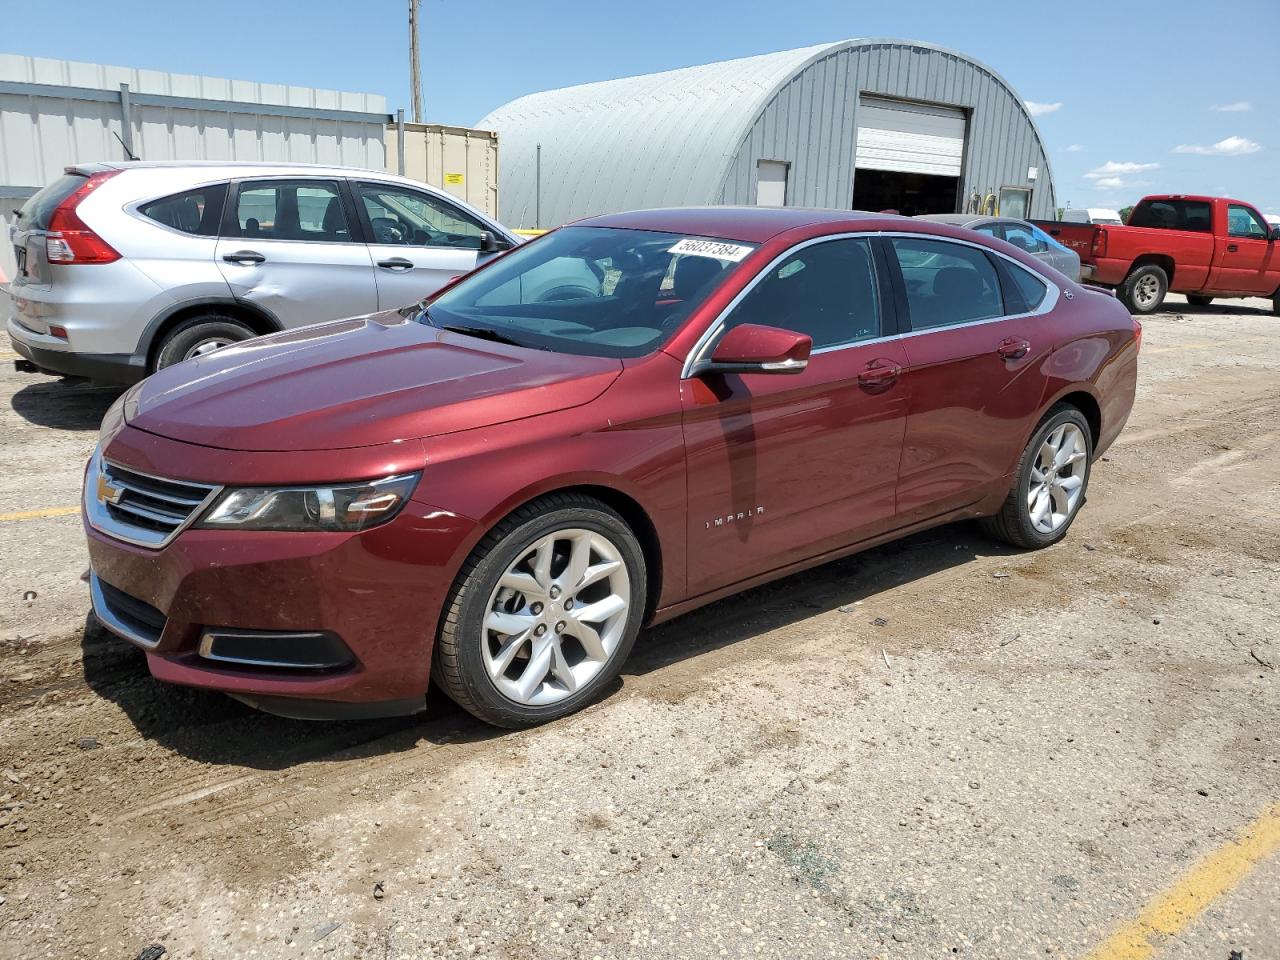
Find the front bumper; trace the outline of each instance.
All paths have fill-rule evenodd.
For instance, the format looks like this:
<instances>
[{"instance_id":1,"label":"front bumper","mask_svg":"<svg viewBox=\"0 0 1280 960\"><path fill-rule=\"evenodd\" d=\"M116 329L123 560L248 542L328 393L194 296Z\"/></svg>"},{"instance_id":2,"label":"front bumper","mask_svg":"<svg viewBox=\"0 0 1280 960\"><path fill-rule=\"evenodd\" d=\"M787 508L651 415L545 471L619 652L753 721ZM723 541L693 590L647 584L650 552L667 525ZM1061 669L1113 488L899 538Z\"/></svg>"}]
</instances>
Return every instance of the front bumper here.
<instances>
[{"instance_id":1,"label":"front bumper","mask_svg":"<svg viewBox=\"0 0 1280 960\"><path fill-rule=\"evenodd\" d=\"M475 529L474 521L412 500L391 523L356 534L263 532L187 529L160 551L137 547L106 536L85 522L92 568L91 588L96 616L107 629L145 649L150 672L162 681L222 691L270 712L303 717L404 714L423 709L429 682L431 655L440 613L463 553ZM352 656L346 665L318 669L232 664L202 655L201 640L210 628L263 632L323 632L338 638Z\"/></svg>"}]
</instances>

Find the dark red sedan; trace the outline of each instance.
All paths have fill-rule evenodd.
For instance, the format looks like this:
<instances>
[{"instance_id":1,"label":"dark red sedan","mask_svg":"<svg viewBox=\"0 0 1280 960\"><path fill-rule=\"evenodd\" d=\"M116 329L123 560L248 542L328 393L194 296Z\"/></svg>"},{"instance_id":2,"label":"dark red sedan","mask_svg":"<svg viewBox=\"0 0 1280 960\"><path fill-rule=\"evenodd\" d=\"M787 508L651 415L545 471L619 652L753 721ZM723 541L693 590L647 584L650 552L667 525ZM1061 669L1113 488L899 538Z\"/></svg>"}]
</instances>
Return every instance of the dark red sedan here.
<instances>
[{"instance_id":1,"label":"dark red sedan","mask_svg":"<svg viewBox=\"0 0 1280 960\"><path fill-rule=\"evenodd\" d=\"M422 709L431 677L466 709L494 724L520 727L564 715L593 700L617 674L641 627L768 580L937 524L979 517L994 536L1029 549L1061 540L1084 501L1091 465L1121 431L1133 403L1140 329L1114 297L1082 287L1002 241L931 222L837 211L712 207L604 216L561 229L506 254L436 295L426 307L318 325L238 344L164 370L127 392L108 414L86 477L84 505L94 611L105 627L145 649L152 674L164 680L225 691L260 708L296 717L406 713Z\"/></svg>"}]
</instances>

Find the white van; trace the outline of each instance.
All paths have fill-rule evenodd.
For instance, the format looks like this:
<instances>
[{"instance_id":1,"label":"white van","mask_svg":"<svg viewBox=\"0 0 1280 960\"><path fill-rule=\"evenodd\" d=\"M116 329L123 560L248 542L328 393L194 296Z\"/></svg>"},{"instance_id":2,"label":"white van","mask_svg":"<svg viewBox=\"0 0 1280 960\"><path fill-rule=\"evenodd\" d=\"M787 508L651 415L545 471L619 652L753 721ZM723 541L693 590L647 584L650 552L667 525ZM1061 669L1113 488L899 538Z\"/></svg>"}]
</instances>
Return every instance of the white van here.
<instances>
[{"instance_id":1,"label":"white van","mask_svg":"<svg viewBox=\"0 0 1280 960\"><path fill-rule=\"evenodd\" d=\"M1061 218L1062 222L1068 222L1092 224L1122 225L1123 221L1118 211L1104 208L1072 208L1065 210Z\"/></svg>"}]
</instances>

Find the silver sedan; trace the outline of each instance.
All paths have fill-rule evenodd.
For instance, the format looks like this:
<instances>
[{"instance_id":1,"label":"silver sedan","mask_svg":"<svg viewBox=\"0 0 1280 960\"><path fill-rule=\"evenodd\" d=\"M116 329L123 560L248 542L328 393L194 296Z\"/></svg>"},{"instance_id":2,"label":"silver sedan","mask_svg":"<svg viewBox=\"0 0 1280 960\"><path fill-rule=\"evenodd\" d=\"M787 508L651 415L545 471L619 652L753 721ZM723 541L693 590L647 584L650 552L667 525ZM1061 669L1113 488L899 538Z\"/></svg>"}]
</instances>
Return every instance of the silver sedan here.
<instances>
[{"instance_id":1,"label":"silver sedan","mask_svg":"<svg viewBox=\"0 0 1280 960\"><path fill-rule=\"evenodd\" d=\"M1017 218L983 216L971 214L928 214L916 218L970 229L1002 239L1021 249L1076 281L1081 280L1081 263L1078 255L1029 222Z\"/></svg>"}]
</instances>

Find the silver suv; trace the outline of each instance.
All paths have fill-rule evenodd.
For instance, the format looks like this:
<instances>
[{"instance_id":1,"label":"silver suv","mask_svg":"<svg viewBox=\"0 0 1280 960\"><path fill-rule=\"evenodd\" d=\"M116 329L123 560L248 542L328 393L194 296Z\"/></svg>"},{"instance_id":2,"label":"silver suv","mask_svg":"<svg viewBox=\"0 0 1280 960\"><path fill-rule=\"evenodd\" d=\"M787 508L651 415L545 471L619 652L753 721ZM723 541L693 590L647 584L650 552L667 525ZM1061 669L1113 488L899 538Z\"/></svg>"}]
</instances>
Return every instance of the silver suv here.
<instances>
[{"instance_id":1,"label":"silver suv","mask_svg":"<svg viewBox=\"0 0 1280 960\"><path fill-rule=\"evenodd\" d=\"M155 370L233 342L295 326L401 307L415 302L484 259L519 242L519 238L469 205L416 181L365 170L297 164L128 162L76 165L27 201L10 232L19 268L10 289L14 307L6 326L21 367L118 383L136 382Z\"/></svg>"}]
</instances>

